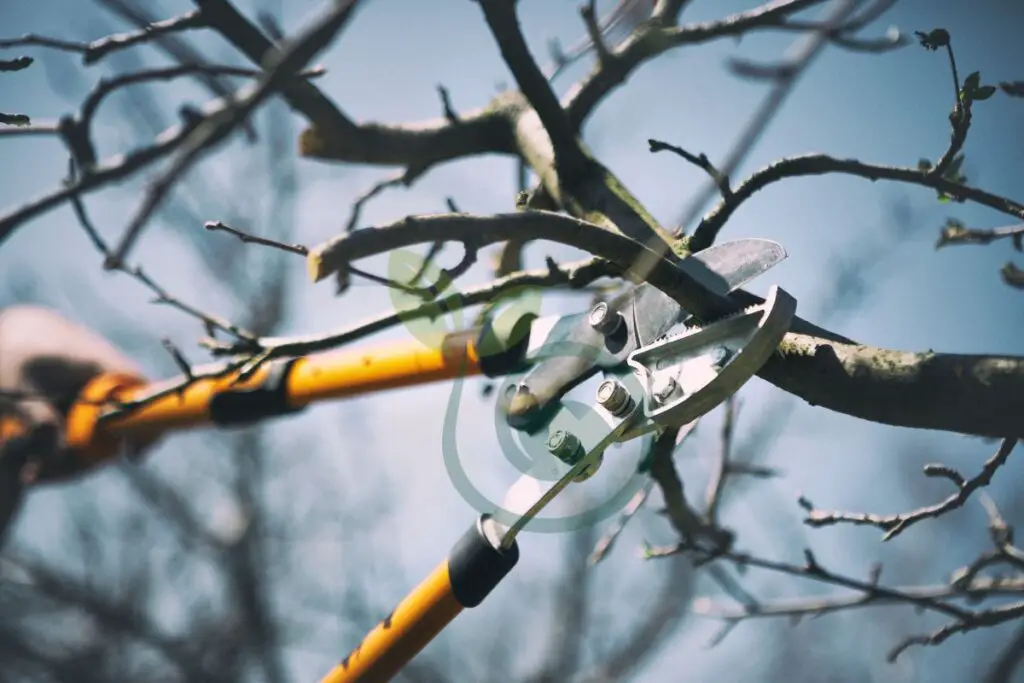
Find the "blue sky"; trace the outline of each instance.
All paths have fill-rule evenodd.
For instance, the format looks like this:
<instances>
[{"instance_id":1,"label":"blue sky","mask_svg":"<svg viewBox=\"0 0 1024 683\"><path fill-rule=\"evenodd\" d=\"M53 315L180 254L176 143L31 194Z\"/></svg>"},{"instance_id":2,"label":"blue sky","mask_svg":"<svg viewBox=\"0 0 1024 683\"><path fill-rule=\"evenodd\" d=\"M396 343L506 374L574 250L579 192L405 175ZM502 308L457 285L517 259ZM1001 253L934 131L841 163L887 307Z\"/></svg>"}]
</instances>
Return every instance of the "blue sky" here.
<instances>
[{"instance_id":1,"label":"blue sky","mask_svg":"<svg viewBox=\"0 0 1024 683\"><path fill-rule=\"evenodd\" d=\"M777 283L798 298L800 314L849 337L883 347L968 353L1020 353L1021 294L1003 286L997 270L1015 255L1009 244L934 250L939 227L949 215L977 228L1007 225L1010 218L983 208L938 204L931 190L839 177L821 177L774 184L743 205L720 238L763 237L781 241L791 257L751 286L757 292ZM947 494L942 485L918 482L921 460L944 460L973 472L993 447L965 437L873 425L789 400L794 409L782 434L766 446L759 459L786 471L784 480L744 487L725 511L747 549L794 562L809 542L823 562L862 575L873 560L887 559L891 581L940 581L984 542L983 518L976 505L961 513L952 539L938 522L921 525L883 548L874 531L804 529L794 495L802 490L820 507L891 512ZM730 57L776 60L796 36L768 32L670 53L642 68L596 112L586 128L587 143L661 221L671 224L706 178L671 154L649 155L646 140L654 137L721 160L767 89L729 76L725 62ZM914 45L886 55L860 55L829 49L815 64L738 173L736 179L779 157L818 151L880 163L914 166L921 157L936 159L946 147L952 94L947 58ZM400 122L438 117L437 83L447 86L457 110L483 106L501 83L513 84L476 5L465 1L372 0L339 42L318 60L329 70L318 84L355 119ZM397 506L376 533L402 528L401 568L411 581L435 562L475 513L454 492L440 459L441 423L451 387L440 385L359 399L320 409L279 428L282 443L312 425L325 434L318 447L339 478L363 457L384 460ZM195 327L176 313L148 305L148 294L123 276L106 274L66 208L25 225L0 250L0 273L33 272L51 302L82 321L100 326L107 306L186 346L195 336ZM901 0L872 31L876 36L893 23L906 32L944 26L951 32L961 75L979 70L985 83L1024 78L1024 4L1007 0ZM812 628L820 628L844 662L858 662L877 680L964 680L976 662L970 653L1009 631L957 637L942 649L913 650L897 669L882 662L885 650L906 630L934 627L933 622L887 610L802 624L793 637L810 648ZM514 168L509 161L491 158L459 162L435 170L409 190L390 191L364 210L364 225L380 224L411 213L441 211L447 196L472 213L506 211L513 205ZM716 650L700 648L714 625L692 619L642 680L656 680L683 665L699 677L740 678L770 664L770 655L746 659L752 643L766 651L789 631L784 621L744 624ZM1021 198L1021 102L998 96L976 106L964 167L971 183ZM389 170L298 162L300 197L295 213L301 240L313 244L342 230L352 197ZM0 106L51 120L69 109L80 93L53 91L80 67L72 56L31 50L41 64L0 80ZM194 253L178 232L154 227L135 254L151 274L180 297L229 312L231 297L194 273ZM0 139L0 206L14 206L25 197L56 186L64 172L64 153L55 139ZM386 291L363 286L336 300L329 284L310 286L296 260L291 331L310 332L366 317L391 306ZM491 464L498 451L490 403L480 399L476 381L469 382L459 421L460 450L473 452L470 469L498 494L511 469ZM2 10L6 35L36 32L79 38L96 36L87 19L98 11L90 4L40 0ZM583 33L575 1L523 0L518 11L534 54L546 57L546 41L555 35L569 45ZM91 199L92 212L114 236L137 205L141 184L132 182ZM700 491L720 418L714 413L679 460L683 474ZM651 515L624 537L614 569L636 582L653 569L631 556L642 535L665 535L662 523ZM246 172L244 146L234 143L201 167L225 187L236 187ZM743 393L741 429L787 400L777 389L755 379ZM520 569L524 582L551 569L557 538L528 536ZM694 0L684 20L700 22L754 6L754 2ZM806 594L816 586L768 577L751 584L764 597ZM459 618L449 642L468 637L494 617L490 604ZM173 83L159 88L171 102L202 102L208 95L189 83ZM99 131L103 156L122 150L125 133L111 118ZM309 19L316 3L288 2L283 25L290 32ZM1006 503L1024 471L1012 463L992 488ZM159 347L134 349L155 372L171 372ZM213 59L232 59L223 41L198 35L196 41ZM527 250L532 263L573 251L538 243ZM330 660L297 653L295 666L308 677ZM564 311L581 304L578 296L545 299L545 311ZM181 437L164 446L157 458L169 460L193 438ZM31 505L33 523L47 524L42 494ZM190 2L162 2L167 15L187 10ZM582 72L576 68L556 82L562 92ZM494 611L513 597L511 587L495 600ZM58 12L71 19L55 30L52 18ZM488 274L476 267L468 282L481 282ZM87 89L99 74L91 72L79 84ZM861 264L854 273L841 270L850 260ZM825 666L812 652L809 666Z\"/></svg>"}]
</instances>

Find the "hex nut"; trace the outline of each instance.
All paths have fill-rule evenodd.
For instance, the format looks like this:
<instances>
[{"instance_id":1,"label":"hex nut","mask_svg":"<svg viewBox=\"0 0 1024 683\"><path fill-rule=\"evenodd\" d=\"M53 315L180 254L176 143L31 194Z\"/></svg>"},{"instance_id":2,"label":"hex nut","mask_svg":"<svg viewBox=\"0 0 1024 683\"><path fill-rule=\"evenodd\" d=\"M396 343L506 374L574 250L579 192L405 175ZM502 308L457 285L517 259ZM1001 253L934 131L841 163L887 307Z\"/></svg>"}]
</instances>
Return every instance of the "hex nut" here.
<instances>
[{"instance_id":1,"label":"hex nut","mask_svg":"<svg viewBox=\"0 0 1024 683\"><path fill-rule=\"evenodd\" d=\"M617 380L613 379L609 379L602 382L597 388L596 397L598 404L603 407L616 417L620 417L633 407L633 400L625 386Z\"/></svg>"},{"instance_id":2,"label":"hex nut","mask_svg":"<svg viewBox=\"0 0 1024 683\"><path fill-rule=\"evenodd\" d=\"M547 443L547 447L550 453L571 466L576 464L584 455L582 443L576 435L564 430L557 430L550 435Z\"/></svg>"},{"instance_id":3,"label":"hex nut","mask_svg":"<svg viewBox=\"0 0 1024 683\"><path fill-rule=\"evenodd\" d=\"M655 401L661 404L666 403L682 393L681 388L675 378L664 376L655 377L652 387L652 394Z\"/></svg>"},{"instance_id":4,"label":"hex nut","mask_svg":"<svg viewBox=\"0 0 1024 683\"><path fill-rule=\"evenodd\" d=\"M588 320L591 327L606 336L613 334L623 322L623 318L621 314L611 309L606 302L600 302L591 309Z\"/></svg>"}]
</instances>

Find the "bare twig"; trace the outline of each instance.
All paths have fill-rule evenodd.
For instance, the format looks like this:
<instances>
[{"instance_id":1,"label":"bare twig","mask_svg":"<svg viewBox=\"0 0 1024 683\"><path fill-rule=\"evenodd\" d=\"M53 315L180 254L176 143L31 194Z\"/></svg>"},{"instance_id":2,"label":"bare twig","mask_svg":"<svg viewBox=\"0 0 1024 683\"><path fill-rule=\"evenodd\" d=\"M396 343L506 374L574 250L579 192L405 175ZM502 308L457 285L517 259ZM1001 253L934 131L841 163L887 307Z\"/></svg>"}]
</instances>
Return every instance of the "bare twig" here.
<instances>
[{"instance_id":1,"label":"bare twig","mask_svg":"<svg viewBox=\"0 0 1024 683\"><path fill-rule=\"evenodd\" d=\"M152 46L166 54L177 63L195 65L203 64L207 61L200 52L189 43L181 39L178 34L165 32L152 36ZM145 5L127 0L95 0L95 2L125 21L132 24L141 31L145 31L157 21ZM193 76L216 97L227 100L231 98L232 90L220 77L207 72L199 71ZM250 144L257 139L255 129L251 123L245 120L240 125ZM205 23L206 14L202 15ZM267 66L261 63L260 67Z\"/></svg>"},{"instance_id":2,"label":"bare twig","mask_svg":"<svg viewBox=\"0 0 1024 683\"><path fill-rule=\"evenodd\" d=\"M215 76L229 76L251 78L258 78L264 75L263 71L254 69L212 64L184 64L175 66L143 70L121 74L100 80L86 98L80 108L79 119L82 125L88 127L97 110L104 99L118 89L147 82L169 80L199 73L204 73ZM295 77L300 79L313 78L323 75L326 71L322 66L300 71Z\"/></svg>"},{"instance_id":3,"label":"bare twig","mask_svg":"<svg viewBox=\"0 0 1024 683\"><path fill-rule=\"evenodd\" d=\"M601 44L613 33L625 31L630 32L651 15L651 0L619 0L613 8L603 17L595 21ZM562 50L556 41L552 42L551 48L553 63L543 71L549 80L554 80L565 70L594 50L597 45L594 38L593 31L588 25L587 35L566 50ZM584 6L581 13L588 7Z\"/></svg>"},{"instance_id":4,"label":"bare twig","mask_svg":"<svg viewBox=\"0 0 1024 683\"><path fill-rule=\"evenodd\" d=\"M385 190L399 186L410 187L422 174L427 169L410 167L376 183L364 192L357 196L351 207L350 214L345 226L345 232L352 232L357 228L364 205Z\"/></svg>"},{"instance_id":5,"label":"bare twig","mask_svg":"<svg viewBox=\"0 0 1024 683\"><path fill-rule=\"evenodd\" d=\"M595 565L604 559L612 550L617 539L625 529L629 521L642 509L654 487L654 480L648 480L641 489L633 497L620 514L609 530L598 540L588 560L589 564Z\"/></svg>"},{"instance_id":6,"label":"bare twig","mask_svg":"<svg viewBox=\"0 0 1024 683\"><path fill-rule=\"evenodd\" d=\"M264 246L301 256L307 256L309 252L308 248L300 244L285 244L272 239L252 235L243 231L227 225L220 221L210 221L204 224L205 229L212 232L223 231L238 238L242 243Z\"/></svg>"},{"instance_id":7,"label":"bare twig","mask_svg":"<svg viewBox=\"0 0 1024 683\"><path fill-rule=\"evenodd\" d=\"M653 479L657 484L664 498L666 514L674 530L688 542L694 542L711 531L711 538L730 543L732 540L715 534L716 530L705 525L701 517L689 503L684 492L684 488L673 461L672 456L679 443L683 441L697 426L697 420L682 428L660 437L653 448L650 470Z\"/></svg>"},{"instance_id":8,"label":"bare twig","mask_svg":"<svg viewBox=\"0 0 1024 683\"><path fill-rule=\"evenodd\" d=\"M41 122L32 123L30 118L25 115L18 115L4 114L0 111L0 124L5 124L5 127L0 127L0 137L10 137L32 135L58 135L59 131L58 124L51 121L40 123Z\"/></svg>"},{"instance_id":9,"label":"bare twig","mask_svg":"<svg viewBox=\"0 0 1024 683\"><path fill-rule=\"evenodd\" d=\"M72 184L64 184L58 189L34 199L0 217L0 244L8 238L19 226L36 217L61 205L75 195L80 195L130 176L154 162L166 156L183 144L192 130L192 125L183 124L168 129L151 145L134 150L126 155L120 154L96 165L88 174L83 174Z\"/></svg>"},{"instance_id":10,"label":"bare twig","mask_svg":"<svg viewBox=\"0 0 1024 683\"><path fill-rule=\"evenodd\" d=\"M1003 518L996 505L984 492L979 492L979 498L989 517L989 534L994 546L993 550L981 554L967 566L953 573L951 583L957 586L964 586L973 583L983 570L999 565L1006 565L1024 577L1024 552L1013 544L1014 530Z\"/></svg>"},{"instance_id":11,"label":"bare twig","mask_svg":"<svg viewBox=\"0 0 1024 683\"><path fill-rule=\"evenodd\" d=\"M950 636L983 628L996 626L1007 622L1024 618L1024 601L1011 604L990 608L974 615L969 619L953 622L929 634L908 637L889 652L887 658L890 662L894 661L905 651L911 647L917 645L935 646L944 643Z\"/></svg>"},{"instance_id":12,"label":"bare twig","mask_svg":"<svg viewBox=\"0 0 1024 683\"><path fill-rule=\"evenodd\" d=\"M619 274L617 267L599 259L589 259L575 264L542 270L520 272L463 292L454 292L438 300L427 302L414 308L382 315L339 332L301 337L261 338L254 342L221 342L206 339L203 343L214 355L227 355L233 357L233 361L192 368L192 375L169 380L153 386L151 390L133 399L116 402L115 407L101 417L102 421L112 420L166 397L179 394L196 380L226 378L234 375L238 381L250 376L271 360L294 357L339 347L402 323L417 319L434 318L444 313L488 302L507 294L520 292L525 287L583 287L602 277Z\"/></svg>"},{"instance_id":13,"label":"bare twig","mask_svg":"<svg viewBox=\"0 0 1024 683\"><path fill-rule=\"evenodd\" d=\"M730 530L707 523L706 518L693 509L686 498L683 483L675 467L672 455L678 446L696 428L697 420L677 430L668 430L656 440L649 455L651 476L661 491L665 504L664 512L674 529L687 545L705 541L713 548L725 550L732 546L734 535ZM719 566L713 565L707 567L708 574L726 593L747 604L752 604L753 600L740 585ZM693 562L694 566L706 563L709 558L702 558L701 563Z\"/></svg>"},{"instance_id":14,"label":"bare twig","mask_svg":"<svg viewBox=\"0 0 1024 683\"><path fill-rule=\"evenodd\" d=\"M807 31L818 31L825 29L830 42L838 47L855 52L879 53L896 49L910 43L909 38L898 30L890 31L886 36L879 38L861 38L850 35L862 29L879 18L896 4L897 0L878 0L870 5L861 13L845 22L839 27L830 28L821 22L807 21L789 19L776 28L784 30Z\"/></svg>"},{"instance_id":15,"label":"bare twig","mask_svg":"<svg viewBox=\"0 0 1024 683\"><path fill-rule=\"evenodd\" d=\"M962 159L961 152L971 124L973 97L971 93L962 94L954 56L948 34L939 29L944 35L941 42L946 48L950 63L954 87L954 105L949 117L951 126L950 142L935 165L923 160L917 169L872 165L849 159L841 160L823 155L810 155L781 160L755 173L741 184L731 196L725 195L715 208L703 217L694 231L691 241L691 248L700 249L711 244L718 232L739 204L749 197L748 187L756 190L775 180L775 173L781 173L785 177L831 173L844 173L874 180L883 179L921 185L938 190L940 195L963 201L972 201L1009 214L1017 218L1024 218L1024 206L1010 200L964 185L955 177L946 176L958 159ZM921 34L923 43L927 44L930 35ZM757 182L752 187L747 184L756 178ZM966 232L956 232L964 235L965 240L969 239ZM939 247L945 243L940 239ZM689 220L693 215L687 214Z\"/></svg>"},{"instance_id":16,"label":"bare twig","mask_svg":"<svg viewBox=\"0 0 1024 683\"><path fill-rule=\"evenodd\" d=\"M13 126L24 127L25 132L30 129L26 128L31 125L31 119L28 115L22 114L12 114L0 112L0 124L8 126ZM39 132L38 129L34 132Z\"/></svg>"},{"instance_id":17,"label":"bare twig","mask_svg":"<svg viewBox=\"0 0 1024 683\"><path fill-rule=\"evenodd\" d=\"M732 453L732 446L738 411L738 402L734 394L724 402L724 416L721 431L719 456L716 460L716 464L708 483L704 516L707 524L713 525L718 523L718 511L726 482L727 476L735 470L730 470Z\"/></svg>"},{"instance_id":18,"label":"bare twig","mask_svg":"<svg viewBox=\"0 0 1024 683\"><path fill-rule=\"evenodd\" d=\"M1004 464L1017 444L1017 438L1004 439L998 450L986 462L977 476L967 480L953 469L940 465L927 465L924 470L925 475L931 477L942 477L951 480L957 488L956 492L939 503L906 513L883 516L864 513L846 513L815 510L805 499L802 503L808 511L808 515L804 522L811 527L821 527L844 523L877 527L885 531L882 540L890 540L914 524L925 519L936 518L963 505L975 491L989 484L997 470Z\"/></svg>"},{"instance_id":19,"label":"bare twig","mask_svg":"<svg viewBox=\"0 0 1024 683\"><path fill-rule=\"evenodd\" d=\"M170 306L202 322L208 335L212 335L214 330L220 330L230 335L239 343L250 346L256 338L253 334L223 318L203 312L171 295L147 275L140 266L128 266L122 263L117 269L133 278L155 294L154 303ZM83 199L77 194L73 194L70 199L71 204L77 219L95 248L99 251L105 261L110 259L111 255L109 246L99 233L86 210ZM73 161L69 165L69 184L74 184L75 168Z\"/></svg>"},{"instance_id":20,"label":"bare twig","mask_svg":"<svg viewBox=\"0 0 1024 683\"><path fill-rule=\"evenodd\" d=\"M936 248L952 245L987 245L993 242L1007 238L1011 239L1018 250L1024 250L1024 224L988 229L968 229L961 222L950 219L941 232Z\"/></svg>"},{"instance_id":21,"label":"bare twig","mask_svg":"<svg viewBox=\"0 0 1024 683\"><path fill-rule=\"evenodd\" d=\"M921 600L970 599L974 600L1001 595L1024 595L1024 579L1001 580L981 578L962 589L945 584L900 587L894 588L891 594L876 592L876 588L868 586L865 590L846 595L833 595L817 598L802 598L782 599L759 603L759 607L755 610L718 604L709 598L701 598L695 601L693 607L694 612L701 616L731 621L744 619L815 616L848 609L899 604L915 606ZM801 573L794 564L792 573Z\"/></svg>"},{"instance_id":22,"label":"bare twig","mask_svg":"<svg viewBox=\"0 0 1024 683\"><path fill-rule=\"evenodd\" d=\"M755 146L792 92L802 76L829 43L829 32L842 25L852 14L859 4L859 0L839 0L827 19L806 39L786 65L784 70L777 74L776 82L723 161L717 165L719 177L730 177ZM697 194L678 222L680 235L716 192L720 191L720 183L714 182ZM695 232L691 241L691 248L698 251L711 243ZM796 3L775 3L782 5Z\"/></svg>"},{"instance_id":23,"label":"bare twig","mask_svg":"<svg viewBox=\"0 0 1024 683\"><path fill-rule=\"evenodd\" d=\"M840 159L820 154L810 154L776 161L754 173L734 188L730 200L723 200L704 216L693 233L691 243L696 246L709 244L740 205L758 191L773 183L788 178L833 174L845 174L871 180L887 180L918 185L935 189L952 197L974 202L1020 219L1024 219L1024 205L1010 199L993 194L977 188L934 177L927 172L913 168L905 168L870 164L851 159Z\"/></svg>"},{"instance_id":24,"label":"bare twig","mask_svg":"<svg viewBox=\"0 0 1024 683\"><path fill-rule=\"evenodd\" d=\"M244 96L236 98L225 108L208 117L195 128L183 145L183 151L167 170L150 185L142 204L113 253L113 258L105 267L113 268L124 259L138 238L143 228L176 182L201 156L227 137L234 128L245 120L252 111L277 90L285 86L289 80L333 40L352 16L358 0L347 0L335 4L331 10L288 43L269 60L266 73L252 90Z\"/></svg>"},{"instance_id":25,"label":"bare twig","mask_svg":"<svg viewBox=\"0 0 1024 683\"><path fill-rule=\"evenodd\" d=\"M723 174L713 165L705 154L694 155L680 147L657 140L648 139L649 151L655 153L662 151L671 151L684 159L688 162L702 169L713 179L722 195L726 198L732 195L728 177Z\"/></svg>"},{"instance_id":26,"label":"bare twig","mask_svg":"<svg viewBox=\"0 0 1024 683\"><path fill-rule=\"evenodd\" d=\"M852 589L876 596L872 598L913 604L958 619L970 619L971 611L943 602L951 590L945 586L944 593L934 597L929 594L916 595L898 588L888 588L879 585L877 571L867 580L856 579L829 571L820 565L810 550L804 550L806 561L804 565L798 565L764 559L745 553L729 550L719 550L686 544L661 548L646 547L643 555L650 559L667 557L682 553L692 553L701 558L725 560L738 565L759 568L779 573L811 579ZM760 615L762 610L745 610L740 613L724 613L719 609L717 616L732 618ZM706 613L712 609L710 602L703 602L702 609L694 608L699 613Z\"/></svg>"},{"instance_id":27,"label":"bare twig","mask_svg":"<svg viewBox=\"0 0 1024 683\"><path fill-rule=\"evenodd\" d=\"M459 123L459 117L452 104L450 93L444 85L438 84L436 87L441 101L443 113L445 117L450 123L455 124Z\"/></svg>"},{"instance_id":28,"label":"bare twig","mask_svg":"<svg viewBox=\"0 0 1024 683\"><path fill-rule=\"evenodd\" d=\"M826 0L773 0L753 9L728 16L716 21L679 26L675 26L676 2L671 2L654 12L658 20L644 23L612 53L604 68L598 68L570 89L564 100L574 130L579 130L596 107L614 90L627 81L632 72L644 63L670 49L683 46L699 44L722 38L738 36L757 30L786 30L789 18L794 14L824 3ZM812 28L817 34L830 26L816 22L812 27L804 26L798 29L802 31ZM824 39L827 43L830 37L825 33Z\"/></svg>"},{"instance_id":29,"label":"bare twig","mask_svg":"<svg viewBox=\"0 0 1024 683\"><path fill-rule=\"evenodd\" d=\"M433 319L443 314L485 303L530 288L582 288L603 277L618 275L621 271L615 265L601 259L593 258L552 268L517 272L483 285L448 294L437 300L424 303L412 308L380 315L337 332L299 337L289 337L261 339L257 342L260 348L270 351L274 357L289 357L336 348L405 322L421 319ZM235 355L243 350L230 343L210 343L210 350L216 355Z\"/></svg>"},{"instance_id":30,"label":"bare twig","mask_svg":"<svg viewBox=\"0 0 1024 683\"><path fill-rule=\"evenodd\" d=\"M31 57L25 56L7 60L5 59L0 59L0 73L7 72L15 72L23 70L29 67L34 61Z\"/></svg>"},{"instance_id":31,"label":"bare twig","mask_svg":"<svg viewBox=\"0 0 1024 683\"><path fill-rule=\"evenodd\" d=\"M88 65L96 62L113 52L151 41L158 36L207 26L201 10L196 10L177 17L162 21L154 22L138 30L109 36L85 43L52 38L32 34L10 39L0 39L0 49L27 46L35 46L82 54L84 64Z\"/></svg>"},{"instance_id":32,"label":"bare twig","mask_svg":"<svg viewBox=\"0 0 1024 683\"><path fill-rule=\"evenodd\" d=\"M166 338L162 340L162 345L171 357L178 369L185 377L188 382L193 382L194 380L191 363L187 360L183 352L169 339Z\"/></svg>"},{"instance_id":33,"label":"bare twig","mask_svg":"<svg viewBox=\"0 0 1024 683\"><path fill-rule=\"evenodd\" d=\"M1024 552L1011 545L1012 530L1002 518L994 504L982 494L990 519L990 531L996 548L995 552L982 554L975 562L952 576L948 584L899 588L884 587L880 584L881 566L876 564L867 581L847 577L825 569L809 550L805 550L806 563L801 566L759 558L730 550L720 551L683 543L674 547L646 550L647 557L661 557L691 552L712 559L724 559L740 566L751 566L853 589L855 594L817 598L806 598L760 603L755 607L723 607L705 599L696 601L693 608L696 613L721 619L730 627L747 618L788 616L794 618L871 605L904 604L946 615L954 620L932 633L905 638L889 652L888 659L893 662L906 649L914 645L938 645L955 634L992 626L1024 617L1024 602L978 610L968 609L953 603L958 600L973 603L996 595L1024 595L1024 573L1011 578L986 578L978 576L980 571L997 562L1007 562L1024 571Z\"/></svg>"},{"instance_id":34,"label":"bare twig","mask_svg":"<svg viewBox=\"0 0 1024 683\"><path fill-rule=\"evenodd\" d=\"M603 64L609 59L610 55L607 45L605 43L603 33L597 17L596 4L596 0L587 0L586 4L582 5L580 9L580 14L585 24L590 42L597 56L599 64Z\"/></svg>"}]
</instances>

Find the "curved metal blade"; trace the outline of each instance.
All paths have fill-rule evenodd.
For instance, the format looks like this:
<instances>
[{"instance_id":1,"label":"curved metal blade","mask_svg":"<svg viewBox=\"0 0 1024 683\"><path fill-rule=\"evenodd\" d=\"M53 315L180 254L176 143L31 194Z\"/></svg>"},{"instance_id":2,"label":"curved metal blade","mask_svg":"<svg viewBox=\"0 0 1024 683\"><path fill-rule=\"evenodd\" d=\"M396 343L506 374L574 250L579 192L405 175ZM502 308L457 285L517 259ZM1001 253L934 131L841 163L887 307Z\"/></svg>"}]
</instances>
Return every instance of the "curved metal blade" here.
<instances>
[{"instance_id":1,"label":"curved metal blade","mask_svg":"<svg viewBox=\"0 0 1024 683\"><path fill-rule=\"evenodd\" d=\"M787 253L781 244L772 240L757 238L745 238L722 243L708 248L680 261L677 266L699 281L717 294L724 296L756 278L788 257Z\"/></svg>"},{"instance_id":2,"label":"curved metal blade","mask_svg":"<svg viewBox=\"0 0 1024 683\"><path fill-rule=\"evenodd\" d=\"M670 336L634 352L627 361L644 383L644 410L646 418L664 427L681 426L701 417L738 391L767 362L789 330L796 308L796 299L777 286L773 286L764 303L706 326L680 335Z\"/></svg>"},{"instance_id":3,"label":"curved metal blade","mask_svg":"<svg viewBox=\"0 0 1024 683\"><path fill-rule=\"evenodd\" d=\"M686 313L675 300L649 284L644 284L608 303L624 319L619 332L608 337L590 327L587 312L566 316L553 316L534 320L531 326L525 360L534 365L519 382L531 400L520 405L502 404L509 426L532 434L550 422L559 399L574 386L590 377L599 369L610 369L624 364L630 353L664 334L684 318ZM781 244L768 239L749 238L720 243L680 261L675 265L714 292L725 295L744 285L787 258L787 253Z\"/></svg>"}]
</instances>

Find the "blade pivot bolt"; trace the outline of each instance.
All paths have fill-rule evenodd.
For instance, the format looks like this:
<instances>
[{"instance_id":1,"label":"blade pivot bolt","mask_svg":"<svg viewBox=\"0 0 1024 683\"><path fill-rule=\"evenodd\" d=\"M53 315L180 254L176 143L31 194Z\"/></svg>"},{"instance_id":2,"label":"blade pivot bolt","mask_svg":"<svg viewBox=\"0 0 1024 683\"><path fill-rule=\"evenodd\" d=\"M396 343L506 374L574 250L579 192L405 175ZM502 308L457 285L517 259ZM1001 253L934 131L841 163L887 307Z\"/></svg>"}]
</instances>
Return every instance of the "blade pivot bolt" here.
<instances>
[{"instance_id":1,"label":"blade pivot bolt","mask_svg":"<svg viewBox=\"0 0 1024 683\"><path fill-rule=\"evenodd\" d=\"M609 379L602 382L597 389L597 401L599 405L603 407L616 417L621 417L628 413L634 406L634 402L625 386L617 380L613 379Z\"/></svg>"},{"instance_id":2,"label":"blade pivot bolt","mask_svg":"<svg viewBox=\"0 0 1024 683\"><path fill-rule=\"evenodd\" d=\"M623 322L623 318L621 314L611 309L606 302L600 302L591 309L588 320L592 328L604 335L608 336L616 332Z\"/></svg>"},{"instance_id":3,"label":"blade pivot bolt","mask_svg":"<svg viewBox=\"0 0 1024 683\"><path fill-rule=\"evenodd\" d=\"M580 439L573 433L563 430L557 430L550 435L547 443L547 447L550 453L565 463L571 466L576 464L584 455L584 450Z\"/></svg>"},{"instance_id":4,"label":"blade pivot bolt","mask_svg":"<svg viewBox=\"0 0 1024 683\"><path fill-rule=\"evenodd\" d=\"M664 404L682 394L682 389L676 380L672 377L663 375L654 379L652 386L652 397L659 403Z\"/></svg>"},{"instance_id":5,"label":"blade pivot bolt","mask_svg":"<svg viewBox=\"0 0 1024 683\"><path fill-rule=\"evenodd\" d=\"M578 437L573 433L563 430L555 430L548 439L547 446L550 453L569 466L574 466L586 456L586 451ZM603 455L598 461L590 465L577 475L573 481L581 482L590 478L598 471L603 461Z\"/></svg>"}]
</instances>

